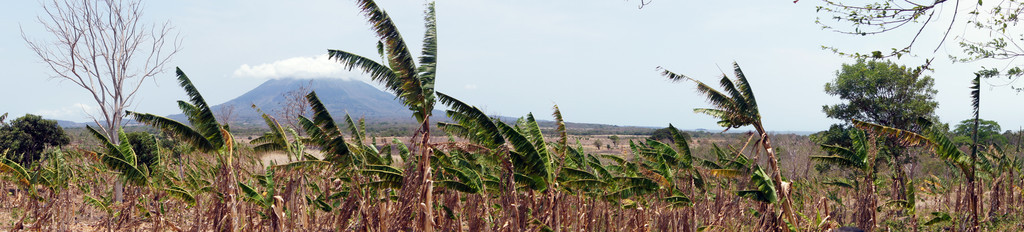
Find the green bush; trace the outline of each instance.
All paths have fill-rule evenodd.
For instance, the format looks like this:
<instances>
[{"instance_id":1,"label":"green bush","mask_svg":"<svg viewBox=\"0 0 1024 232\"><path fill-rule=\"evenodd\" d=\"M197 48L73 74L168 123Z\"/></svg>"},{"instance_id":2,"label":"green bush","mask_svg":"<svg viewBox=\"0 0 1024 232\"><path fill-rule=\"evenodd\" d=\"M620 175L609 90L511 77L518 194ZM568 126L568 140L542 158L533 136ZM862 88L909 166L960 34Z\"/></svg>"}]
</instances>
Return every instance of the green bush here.
<instances>
[{"instance_id":1,"label":"green bush","mask_svg":"<svg viewBox=\"0 0 1024 232\"><path fill-rule=\"evenodd\" d=\"M43 150L48 147L66 145L70 142L70 138L55 120L47 120L37 115L27 114L10 122L0 125L0 151L7 151L6 158L25 166L41 159Z\"/></svg>"}]
</instances>

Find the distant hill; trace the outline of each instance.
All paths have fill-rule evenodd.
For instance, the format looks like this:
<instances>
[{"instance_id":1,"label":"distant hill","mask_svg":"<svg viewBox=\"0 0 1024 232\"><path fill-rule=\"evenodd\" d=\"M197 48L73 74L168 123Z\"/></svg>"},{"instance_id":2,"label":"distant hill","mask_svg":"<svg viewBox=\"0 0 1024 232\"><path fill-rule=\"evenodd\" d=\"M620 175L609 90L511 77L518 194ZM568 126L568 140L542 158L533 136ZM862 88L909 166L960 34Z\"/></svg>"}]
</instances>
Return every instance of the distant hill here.
<instances>
[{"instance_id":1,"label":"distant hill","mask_svg":"<svg viewBox=\"0 0 1024 232\"><path fill-rule=\"evenodd\" d=\"M60 127L65 128L75 128L84 127L87 125L89 125L89 123L80 123L71 121L63 120L55 120Z\"/></svg>"},{"instance_id":2,"label":"distant hill","mask_svg":"<svg viewBox=\"0 0 1024 232\"><path fill-rule=\"evenodd\" d=\"M354 118L364 117L370 119L395 122L413 122L411 111L391 94L380 90L362 81L351 81L333 78L299 79L288 78L269 80L238 97L224 103L215 105L210 108L216 113L221 115L225 107L234 107L231 118L233 124L262 124L262 119L259 113L250 107L254 104L265 112L276 117L286 103L286 93L304 88L314 90L321 101L335 118L340 120L346 112ZM184 120L184 116L180 114L168 116L176 120Z\"/></svg>"}]
</instances>

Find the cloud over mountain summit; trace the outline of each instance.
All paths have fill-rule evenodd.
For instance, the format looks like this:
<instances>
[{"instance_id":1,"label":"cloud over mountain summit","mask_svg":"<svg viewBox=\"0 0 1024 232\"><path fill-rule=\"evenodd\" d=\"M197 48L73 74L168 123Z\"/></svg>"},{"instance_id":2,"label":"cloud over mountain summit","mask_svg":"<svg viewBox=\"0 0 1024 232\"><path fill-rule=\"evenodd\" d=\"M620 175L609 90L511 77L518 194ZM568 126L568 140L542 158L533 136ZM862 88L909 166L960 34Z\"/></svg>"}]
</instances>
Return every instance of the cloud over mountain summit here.
<instances>
[{"instance_id":1,"label":"cloud over mountain summit","mask_svg":"<svg viewBox=\"0 0 1024 232\"><path fill-rule=\"evenodd\" d=\"M236 69L233 73L234 77L265 79L298 78L337 78L347 80L360 80L365 82L368 80L357 70L350 71L340 63L336 61L328 59L328 55L318 55L320 56L298 57L294 57L267 63L255 65L243 64Z\"/></svg>"}]
</instances>

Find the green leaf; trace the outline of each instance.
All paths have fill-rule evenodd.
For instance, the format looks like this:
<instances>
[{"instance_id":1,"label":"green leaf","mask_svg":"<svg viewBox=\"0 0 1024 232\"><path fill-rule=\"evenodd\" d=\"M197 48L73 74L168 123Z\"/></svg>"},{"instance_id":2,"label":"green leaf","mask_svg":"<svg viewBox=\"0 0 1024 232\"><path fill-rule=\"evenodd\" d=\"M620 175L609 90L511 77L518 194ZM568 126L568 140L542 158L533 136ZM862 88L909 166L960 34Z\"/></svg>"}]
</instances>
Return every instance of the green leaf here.
<instances>
[{"instance_id":1,"label":"green leaf","mask_svg":"<svg viewBox=\"0 0 1024 232\"><path fill-rule=\"evenodd\" d=\"M112 216L113 212L109 207L110 202L101 201L90 196L84 194L83 199L83 200L85 204L90 205L102 211L107 213L107 214Z\"/></svg>"}]
</instances>

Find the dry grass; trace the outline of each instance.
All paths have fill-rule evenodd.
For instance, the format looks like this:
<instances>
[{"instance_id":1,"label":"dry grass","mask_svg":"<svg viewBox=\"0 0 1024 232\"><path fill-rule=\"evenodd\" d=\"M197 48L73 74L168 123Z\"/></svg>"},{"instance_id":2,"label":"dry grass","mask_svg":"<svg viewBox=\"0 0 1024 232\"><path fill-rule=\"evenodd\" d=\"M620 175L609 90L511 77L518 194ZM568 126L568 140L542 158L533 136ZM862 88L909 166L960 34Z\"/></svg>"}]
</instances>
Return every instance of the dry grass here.
<instances>
[{"instance_id":1,"label":"dry grass","mask_svg":"<svg viewBox=\"0 0 1024 232\"><path fill-rule=\"evenodd\" d=\"M508 167L503 167L502 182L504 186L492 193L469 194L438 187L433 187L432 227L437 231L536 231L544 229L559 231L731 231L777 230L782 224L774 205L762 204L736 195L734 191L742 187L743 183L706 175L709 186L705 191L695 191L692 207L674 207L656 199L657 194L612 201L561 191L536 192L516 187ZM13 194L0 195L0 230L85 231L153 231L158 224L160 231L211 231L226 223L225 215L230 206L215 192L225 188L223 176L214 175L211 158L200 154L190 154L166 163L168 172L181 179L192 168L208 170L214 191L196 194L195 206L169 196L158 188L129 187L125 204L110 206L119 214L112 218L101 210L82 201L85 196L100 197L108 195L115 175L95 167L92 160L75 152L69 152L76 174L64 189L55 192L36 186L42 201L32 200L24 190L17 188L9 178L0 182L0 186ZM230 229L244 231L322 231L326 230L385 231L416 229L415 218L404 216L425 209L414 199L407 199L406 189L350 188L375 181L374 177L360 177L350 182L339 180L331 168L308 168L277 171L273 177L275 194L281 201L273 202L273 208L265 208L256 202L242 201L237 207L240 219ZM804 222L801 231L823 231L842 226L855 226L859 216L854 203L860 195L854 191L819 184L820 175L798 161L790 161L795 163L785 167L784 175L795 178L794 203ZM964 210L962 180L949 179L946 191L934 193L918 191L915 217L897 215L893 209L882 207L876 223L880 230L910 230L900 225L918 224L921 230L959 229ZM1020 179L998 183L999 188L993 188L991 181L984 182L983 229L993 231L1020 227L1023 201ZM236 164L240 182L258 186L255 175L265 174L267 164L287 162L283 154L256 155L241 148ZM781 147L792 152L782 154L784 160L794 160L812 150L797 146L803 142L778 138ZM621 143L614 149L590 147L585 139L607 140L607 136L580 137L587 151L623 155L629 151ZM693 150L700 155L712 142L740 146L742 141L709 138L695 140ZM953 221L924 225L932 216L932 212L946 212L951 214ZM329 212L315 202L318 197L337 195L347 189L345 193L328 202ZM880 192L875 199L881 205L892 197ZM999 205L994 211L990 205L997 196ZM410 176L405 183L416 184L416 176ZM884 177L877 189L887 189ZM845 201L837 203L830 194ZM447 137L433 140L447 142ZM267 192L263 187L255 187L262 192Z\"/></svg>"}]
</instances>

